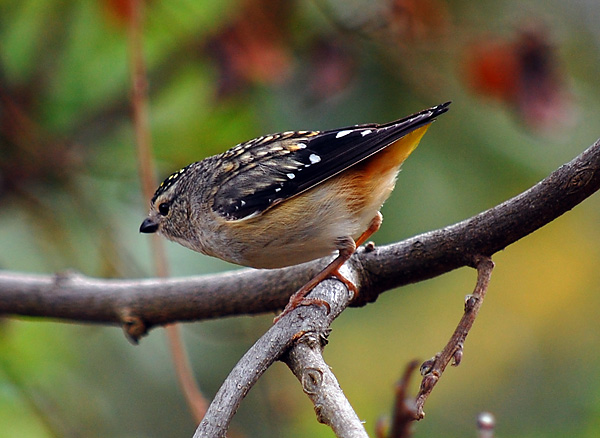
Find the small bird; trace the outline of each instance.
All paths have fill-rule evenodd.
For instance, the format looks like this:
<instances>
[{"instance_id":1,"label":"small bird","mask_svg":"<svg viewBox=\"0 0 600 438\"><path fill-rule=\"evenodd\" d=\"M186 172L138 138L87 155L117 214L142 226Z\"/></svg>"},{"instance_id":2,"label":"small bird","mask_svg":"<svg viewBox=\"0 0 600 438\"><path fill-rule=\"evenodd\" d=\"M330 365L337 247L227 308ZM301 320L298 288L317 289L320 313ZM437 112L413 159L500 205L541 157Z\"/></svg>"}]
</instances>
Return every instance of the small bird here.
<instances>
[{"instance_id":1,"label":"small bird","mask_svg":"<svg viewBox=\"0 0 600 438\"><path fill-rule=\"evenodd\" d=\"M276 321L299 305L320 304L329 307L326 302L305 297L320 281L332 276L338 277L356 296L357 288L338 271L360 245L379 229L383 219L379 211L393 190L401 164L411 154L433 120L448 110L448 102L390 123L360 125L325 131L292 131L262 136L237 145L225 152L191 164L167 177L160 185L153 196L148 216L141 225L140 233L158 233L190 249L237 264L257 268L279 268L299 264L323 257L338 251L338 256L324 269L294 294Z\"/></svg>"}]
</instances>

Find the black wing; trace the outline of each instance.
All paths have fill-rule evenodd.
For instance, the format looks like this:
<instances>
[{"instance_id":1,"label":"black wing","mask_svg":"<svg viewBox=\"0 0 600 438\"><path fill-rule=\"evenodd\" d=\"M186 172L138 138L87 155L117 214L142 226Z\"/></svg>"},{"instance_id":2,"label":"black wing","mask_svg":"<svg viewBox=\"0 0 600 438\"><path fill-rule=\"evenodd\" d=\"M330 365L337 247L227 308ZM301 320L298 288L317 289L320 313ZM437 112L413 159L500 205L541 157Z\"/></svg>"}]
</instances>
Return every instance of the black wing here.
<instances>
[{"instance_id":1,"label":"black wing","mask_svg":"<svg viewBox=\"0 0 600 438\"><path fill-rule=\"evenodd\" d=\"M260 137L238 146L217 157L228 172L222 172L223 179L217 182L220 187L215 196L214 210L230 220L239 220L254 217L283 201L299 194L317 185L350 167L366 159L411 132L430 123L439 115L447 111L450 101L399 120L381 125L374 124L354 126L326 131L310 131L290 132Z\"/></svg>"}]
</instances>

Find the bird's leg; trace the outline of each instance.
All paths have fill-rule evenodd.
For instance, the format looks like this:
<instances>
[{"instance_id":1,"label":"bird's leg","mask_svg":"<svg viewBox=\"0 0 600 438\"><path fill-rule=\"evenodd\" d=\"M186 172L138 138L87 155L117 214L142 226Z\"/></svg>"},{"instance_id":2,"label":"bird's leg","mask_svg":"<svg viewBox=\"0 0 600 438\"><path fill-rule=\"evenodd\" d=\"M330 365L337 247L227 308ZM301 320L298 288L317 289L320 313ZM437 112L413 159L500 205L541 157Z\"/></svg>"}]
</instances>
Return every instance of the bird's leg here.
<instances>
[{"instance_id":1,"label":"bird's leg","mask_svg":"<svg viewBox=\"0 0 600 438\"><path fill-rule=\"evenodd\" d=\"M356 247L353 239L349 237L340 239L338 246L339 254L333 261L291 296L289 301L280 315L274 319L274 323L293 310L300 305L307 305L316 304L326 306L329 312L330 306L326 301L319 299L314 299L306 298L307 294L322 281L334 275L347 285L350 284L354 291L356 291L354 284L340 274L338 270L352 255Z\"/></svg>"},{"instance_id":2,"label":"bird's leg","mask_svg":"<svg viewBox=\"0 0 600 438\"><path fill-rule=\"evenodd\" d=\"M369 224L369 226L359 237L355 242L355 246L352 253L361 245L369 239L374 233L378 231L382 223L383 218L380 212L377 212L376 216L373 218ZM357 296L358 290L354 284L350 280L346 278L341 274L337 268L329 275L333 275L345 284L349 290L353 292L353 299ZM349 259L352 254L351 253L345 261ZM342 262L338 267L339 269L343 264Z\"/></svg>"},{"instance_id":3,"label":"bird's leg","mask_svg":"<svg viewBox=\"0 0 600 438\"><path fill-rule=\"evenodd\" d=\"M365 242L369 237L379 229L382 222L382 216L379 212L371 221L368 227L355 242L351 237L347 237L339 239L338 246L339 255L320 272L290 297L290 300L280 315L274 319L274 323L293 310L300 305L309 305L313 304L326 306L329 312L330 308L328 303L321 299L316 299L306 298L307 294L322 281L332 276L337 278L344 283L349 290L352 291L354 298L358 293L356 286L339 272L339 268L352 256L358 246Z\"/></svg>"},{"instance_id":4,"label":"bird's leg","mask_svg":"<svg viewBox=\"0 0 600 438\"><path fill-rule=\"evenodd\" d=\"M374 233L378 231L382 223L383 218L380 212L377 212L376 216L372 219L370 223L368 228L359 237L356 241L356 247L358 247L367 241Z\"/></svg>"}]
</instances>

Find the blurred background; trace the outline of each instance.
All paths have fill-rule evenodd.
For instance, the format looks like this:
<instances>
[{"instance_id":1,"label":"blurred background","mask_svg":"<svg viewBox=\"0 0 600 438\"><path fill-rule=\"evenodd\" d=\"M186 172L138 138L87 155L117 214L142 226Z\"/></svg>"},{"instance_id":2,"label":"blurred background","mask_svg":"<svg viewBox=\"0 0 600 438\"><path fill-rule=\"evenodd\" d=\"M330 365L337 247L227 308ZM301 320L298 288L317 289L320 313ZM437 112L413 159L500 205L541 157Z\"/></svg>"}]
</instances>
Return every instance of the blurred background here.
<instances>
[{"instance_id":1,"label":"blurred background","mask_svg":"<svg viewBox=\"0 0 600 438\"><path fill-rule=\"evenodd\" d=\"M435 123L404 166L396 190L383 209L384 224L373 240L382 245L463 220L520 193L584 150L600 136L600 5L597 1L333 0L148 0L144 25L144 52L148 66L151 135L160 179L185 165L262 134L295 129L324 129L369 122L386 122L452 99L452 109ZM89 276L131 278L152 276L149 238L137 232L148 205L139 188L131 114L128 43L129 6L126 0L36 1L0 1L0 269L44 274L72 269ZM467 340L462 366L448 369L425 406L427 417L417 425L415 437L475 437L475 415L486 409L497 417L497 437L592 436L600 436L600 198L597 194L561 218L495 256L496 267L485 304ZM119 328L7 317L0 321L0 437L146 437L191 436L196 426L178 389L163 329L155 329L135 347L128 343ZM371 436L378 418L391 413L394 384L410 359L428 360L446 343L462 313L464 296L474 289L475 271L465 268L432 280L391 291L363 309L349 309L335 322L325 356ZM232 435L254 437L333 437L332 431L316 422L312 406L285 365L275 364L252 390L235 417ZM243 353L271 324L273 314L183 325L183 331L195 374L209 399ZM238 269L169 243L167 249L173 276L183 276Z\"/></svg>"}]
</instances>

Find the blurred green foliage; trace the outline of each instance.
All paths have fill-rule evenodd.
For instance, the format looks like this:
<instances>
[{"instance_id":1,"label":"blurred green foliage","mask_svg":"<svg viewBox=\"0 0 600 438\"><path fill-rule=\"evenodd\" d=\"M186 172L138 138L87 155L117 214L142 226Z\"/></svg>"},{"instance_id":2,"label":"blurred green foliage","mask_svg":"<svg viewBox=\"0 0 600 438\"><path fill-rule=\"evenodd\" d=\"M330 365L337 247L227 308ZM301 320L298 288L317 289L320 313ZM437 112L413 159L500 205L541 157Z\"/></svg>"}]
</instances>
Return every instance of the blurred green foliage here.
<instances>
[{"instance_id":1,"label":"blurred green foliage","mask_svg":"<svg viewBox=\"0 0 600 438\"><path fill-rule=\"evenodd\" d=\"M452 109L435 123L401 173L397 189L382 211L386 220L374 241L384 244L465 219L528 188L599 138L600 97L599 4L592 2L515 2L322 0L285 2L273 0L222 1L154 0L147 3L144 40L148 68L153 146L160 176L254 136L283 130L332 128L348 124L387 121L451 99ZM67 2L0 1L0 269L48 273L72 268L91 276L138 277L151 275L148 239L136 232L148 206L139 189L130 106L126 2L115 0ZM426 406L427 418L417 425L416 437L474 436L476 413L486 410L496 414L498 437L599 436L600 416L600 293L600 201L597 194L563 217L498 254L488 298L466 344L462 366L448 370ZM162 330L156 329L135 348L114 328L6 318L0 324L0 437L128 437L191 436L195 426L178 388ZM348 310L335 324L325 356L371 434L377 417L391 412L393 385L410 359L428 359L444 345L461 315L463 297L473 289L476 273L462 269L439 278L387 293L365 308ZM251 392L236 417L233 430L246 436L331 437L333 432L317 423L311 406L290 372L277 363ZM272 315L185 325L185 338L200 385L210 398L244 351L270 324ZM546 56L541 79L521 70L502 89L485 90L474 76L491 61L493 74L525 46L523 36L530 27L543 44L533 47ZM236 268L169 243L173 275L192 275Z\"/></svg>"}]
</instances>

